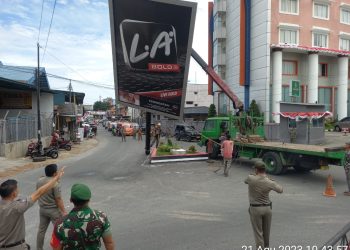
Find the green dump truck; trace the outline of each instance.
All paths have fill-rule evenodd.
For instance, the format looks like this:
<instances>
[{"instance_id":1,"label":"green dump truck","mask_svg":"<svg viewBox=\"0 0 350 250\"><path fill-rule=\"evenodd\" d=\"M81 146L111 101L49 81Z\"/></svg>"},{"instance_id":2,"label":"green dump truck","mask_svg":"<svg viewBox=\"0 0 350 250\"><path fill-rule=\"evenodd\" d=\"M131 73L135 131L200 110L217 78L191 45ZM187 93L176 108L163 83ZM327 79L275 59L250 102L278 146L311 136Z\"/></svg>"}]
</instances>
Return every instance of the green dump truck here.
<instances>
[{"instance_id":1,"label":"green dump truck","mask_svg":"<svg viewBox=\"0 0 350 250\"><path fill-rule=\"evenodd\" d=\"M224 133L229 133L235 144L233 156L235 158L242 157L250 159L257 158L261 158L266 164L268 173L277 175L286 173L289 167L293 167L296 171L304 172L316 169L326 168L330 165L344 166L345 153L344 146L335 147L331 147L316 145L309 145L267 141L263 140L257 140L256 138L264 138L264 123L262 118L258 117L253 117L246 115L241 116L221 117L213 117L206 120L201 136L201 144L206 146L210 158L217 158L220 154L220 136Z\"/></svg>"}]
</instances>

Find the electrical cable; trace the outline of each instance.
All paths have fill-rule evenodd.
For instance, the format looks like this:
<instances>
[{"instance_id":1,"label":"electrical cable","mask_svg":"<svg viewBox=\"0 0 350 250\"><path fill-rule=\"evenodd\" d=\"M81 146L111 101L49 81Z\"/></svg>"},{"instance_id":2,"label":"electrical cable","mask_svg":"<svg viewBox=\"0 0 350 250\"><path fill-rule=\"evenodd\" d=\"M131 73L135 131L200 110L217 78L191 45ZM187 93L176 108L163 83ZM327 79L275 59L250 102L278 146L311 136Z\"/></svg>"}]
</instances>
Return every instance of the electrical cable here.
<instances>
[{"instance_id":1,"label":"electrical cable","mask_svg":"<svg viewBox=\"0 0 350 250\"><path fill-rule=\"evenodd\" d=\"M52 24L55 10L55 8L57 0L55 0L52 13L50 24L48 33L45 46L43 55L42 60L43 62L45 58L45 56L46 50L50 34Z\"/></svg>"},{"instance_id":2,"label":"electrical cable","mask_svg":"<svg viewBox=\"0 0 350 250\"><path fill-rule=\"evenodd\" d=\"M44 1L46 0L42 0L41 17L40 15L40 18L39 29L37 43L39 43L40 36L41 30L42 19L43 11Z\"/></svg>"}]
</instances>

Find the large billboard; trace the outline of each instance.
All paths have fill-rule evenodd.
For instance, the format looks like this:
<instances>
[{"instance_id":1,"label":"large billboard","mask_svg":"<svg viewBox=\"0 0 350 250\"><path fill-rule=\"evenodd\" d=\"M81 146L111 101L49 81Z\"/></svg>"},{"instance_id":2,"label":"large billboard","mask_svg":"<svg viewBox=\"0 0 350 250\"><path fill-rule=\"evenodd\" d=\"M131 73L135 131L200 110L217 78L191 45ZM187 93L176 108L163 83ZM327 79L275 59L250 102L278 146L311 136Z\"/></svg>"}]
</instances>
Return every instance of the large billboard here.
<instances>
[{"instance_id":1,"label":"large billboard","mask_svg":"<svg viewBox=\"0 0 350 250\"><path fill-rule=\"evenodd\" d=\"M177 0L109 0L112 42L116 99L126 105L165 115L177 119L182 119L191 51L196 10L197 3Z\"/></svg>"}]
</instances>

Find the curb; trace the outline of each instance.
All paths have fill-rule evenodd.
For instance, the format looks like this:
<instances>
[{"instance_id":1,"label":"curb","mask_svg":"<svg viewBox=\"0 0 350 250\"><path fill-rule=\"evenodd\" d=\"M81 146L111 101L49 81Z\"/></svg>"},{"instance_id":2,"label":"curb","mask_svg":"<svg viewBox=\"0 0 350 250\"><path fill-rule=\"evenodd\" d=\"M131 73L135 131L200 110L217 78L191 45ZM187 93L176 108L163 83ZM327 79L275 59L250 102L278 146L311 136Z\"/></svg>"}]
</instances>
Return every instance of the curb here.
<instances>
[{"instance_id":1,"label":"curb","mask_svg":"<svg viewBox=\"0 0 350 250\"><path fill-rule=\"evenodd\" d=\"M199 152L194 154L176 155L172 155L156 156L157 150L156 148L153 148L150 159L150 163L152 164L157 163L162 163L177 162L196 161L205 161L209 159L208 154L203 152Z\"/></svg>"}]
</instances>

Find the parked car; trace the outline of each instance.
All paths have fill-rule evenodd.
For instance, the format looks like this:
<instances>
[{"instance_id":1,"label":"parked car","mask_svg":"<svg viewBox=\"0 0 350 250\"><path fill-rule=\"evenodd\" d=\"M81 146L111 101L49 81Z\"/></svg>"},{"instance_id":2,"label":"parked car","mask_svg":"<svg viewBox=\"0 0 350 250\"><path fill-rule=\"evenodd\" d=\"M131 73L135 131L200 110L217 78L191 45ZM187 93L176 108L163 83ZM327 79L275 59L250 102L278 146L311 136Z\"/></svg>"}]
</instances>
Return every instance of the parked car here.
<instances>
[{"instance_id":1,"label":"parked car","mask_svg":"<svg viewBox=\"0 0 350 250\"><path fill-rule=\"evenodd\" d=\"M190 141L194 140L198 141L201 137L199 133L197 132L193 126L191 126L184 124L179 124L175 126L174 136L178 141L181 140L185 140L190 142Z\"/></svg>"},{"instance_id":2,"label":"parked car","mask_svg":"<svg viewBox=\"0 0 350 250\"><path fill-rule=\"evenodd\" d=\"M340 120L341 121L336 122L334 127L334 131L340 132L344 128L350 129L350 117L346 117Z\"/></svg>"}]
</instances>

